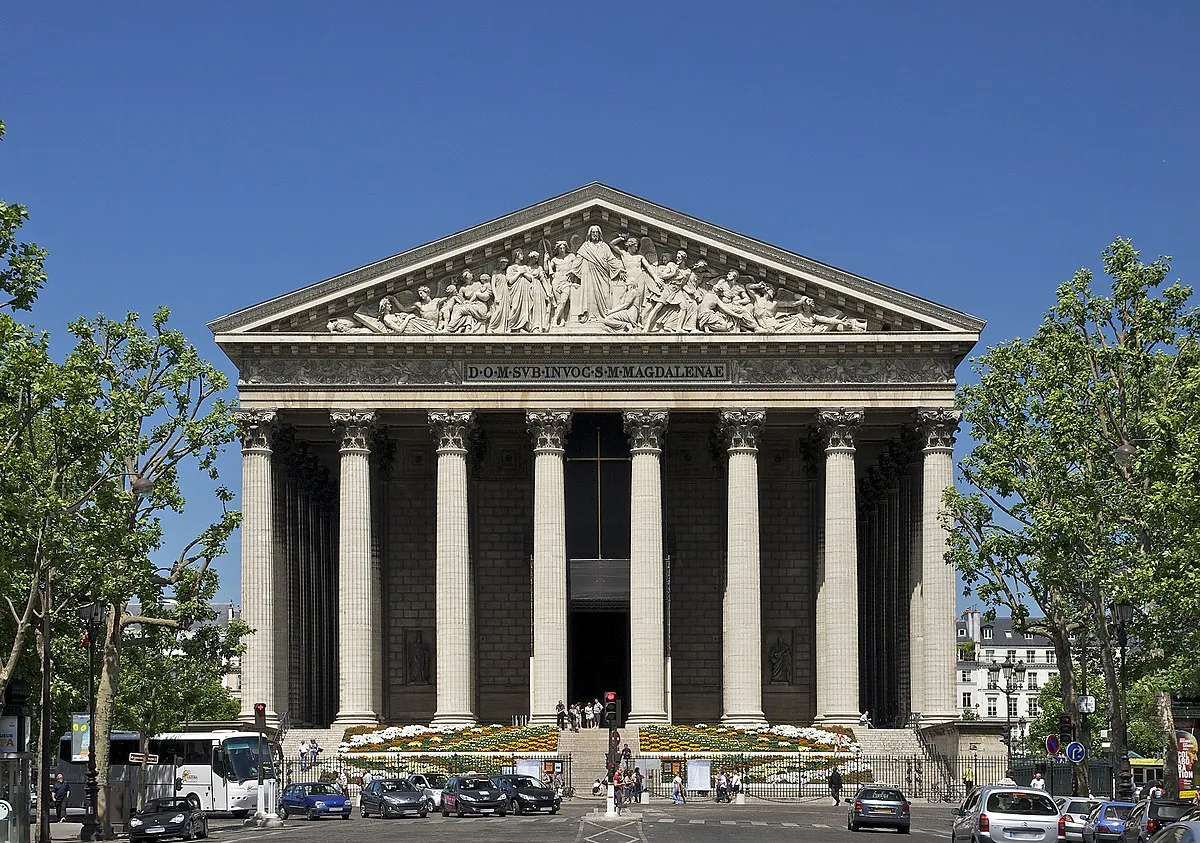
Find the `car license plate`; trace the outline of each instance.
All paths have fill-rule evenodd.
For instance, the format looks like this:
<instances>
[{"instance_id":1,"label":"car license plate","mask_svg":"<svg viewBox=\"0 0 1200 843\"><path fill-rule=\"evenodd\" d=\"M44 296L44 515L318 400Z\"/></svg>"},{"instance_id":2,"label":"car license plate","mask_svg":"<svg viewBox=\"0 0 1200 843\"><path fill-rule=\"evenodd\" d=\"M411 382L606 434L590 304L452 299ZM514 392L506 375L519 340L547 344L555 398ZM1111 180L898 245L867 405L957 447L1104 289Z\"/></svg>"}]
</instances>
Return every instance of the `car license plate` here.
<instances>
[{"instance_id":1,"label":"car license plate","mask_svg":"<svg viewBox=\"0 0 1200 843\"><path fill-rule=\"evenodd\" d=\"M491 808L481 808L480 811L481 813L488 814L493 813L495 809Z\"/></svg>"},{"instance_id":2,"label":"car license plate","mask_svg":"<svg viewBox=\"0 0 1200 843\"><path fill-rule=\"evenodd\" d=\"M146 834L154 834L163 833L166 829L163 827L150 827L146 829Z\"/></svg>"},{"instance_id":3,"label":"car license plate","mask_svg":"<svg viewBox=\"0 0 1200 843\"><path fill-rule=\"evenodd\" d=\"M895 812L895 809L891 808L873 808L872 811L874 813L891 814Z\"/></svg>"},{"instance_id":4,"label":"car license plate","mask_svg":"<svg viewBox=\"0 0 1200 843\"><path fill-rule=\"evenodd\" d=\"M1040 839L1044 836L1044 832L1039 829L1018 829L1011 832L1010 833L1012 837L1018 839Z\"/></svg>"}]
</instances>

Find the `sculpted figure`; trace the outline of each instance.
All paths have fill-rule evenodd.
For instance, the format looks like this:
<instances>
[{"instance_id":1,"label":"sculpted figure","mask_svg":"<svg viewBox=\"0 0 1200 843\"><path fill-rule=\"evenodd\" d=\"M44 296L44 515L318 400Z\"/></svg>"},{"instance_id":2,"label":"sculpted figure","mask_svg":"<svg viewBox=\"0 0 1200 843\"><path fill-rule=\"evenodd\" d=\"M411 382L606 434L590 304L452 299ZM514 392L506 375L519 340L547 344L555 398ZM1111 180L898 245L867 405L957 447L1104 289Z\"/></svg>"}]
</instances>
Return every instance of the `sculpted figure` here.
<instances>
[{"instance_id":1,"label":"sculpted figure","mask_svg":"<svg viewBox=\"0 0 1200 843\"><path fill-rule=\"evenodd\" d=\"M446 295L442 297L439 312L438 332L446 331L451 320L455 307L461 304L464 300L458 290L457 286L453 284L448 284L446 288Z\"/></svg>"},{"instance_id":2,"label":"sculpted figure","mask_svg":"<svg viewBox=\"0 0 1200 843\"><path fill-rule=\"evenodd\" d=\"M698 308L698 286L695 272L687 267L687 253L681 250L676 253L675 260L660 267L658 276L662 286L654 298L648 300L649 310L643 322L644 329L648 332L663 331L695 331ZM696 268L706 268L705 262L699 261Z\"/></svg>"},{"instance_id":3,"label":"sculpted figure","mask_svg":"<svg viewBox=\"0 0 1200 843\"><path fill-rule=\"evenodd\" d=\"M645 256L640 253L640 247L638 239L632 236L626 236L623 241L623 248L618 251L619 258L624 268L626 283L629 287L635 289L638 299L638 308L642 306L648 289L656 282L655 269Z\"/></svg>"},{"instance_id":4,"label":"sculpted figure","mask_svg":"<svg viewBox=\"0 0 1200 843\"><path fill-rule=\"evenodd\" d=\"M533 279L530 266L526 263L523 251L519 249L514 253L514 262L507 268L508 291L509 301L506 322L506 329L511 332L529 332L533 330L533 295L532 291Z\"/></svg>"},{"instance_id":5,"label":"sculpted figure","mask_svg":"<svg viewBox=\"0 0 1200 843\"><path fill-rule=\"evenodd\" d=\"M770 665L772 684L791 684L792 674L791 645L780 636L770 650L768 657Z\"/></svg>"},{"instance_id":6,"label":"sculpted figure","mask_svg":"<svg viewBox=\"0 0 1200 843\"><path fill-rule=\"evenodd\" d=\"M717 289L713 288L704 291L699 305L697 317L697 330L708 333L727 333L735 330L735 321L731 315L727 313Z\"/></svg>"},{"instance_id":7,"label":"sculpted figure","mask_svg":"<svg viewBox=\"0 0 1200 843\"><path fill-rule=\"evenodd\" d=\"M589 228L586 241L579 247L577 255L580 260L580 284L579 309L576 315L580 322L600 320L611 308L611 287L613 278L623 271L623 267L609 245L603 241L600 226L594 225Z\"/></svg>"},{"instance_id":8,"label":"sculpted figure","mask_svg":"<svg viewBox=\"0 0 1200 843\"><path fill-rule=\"evenodd\" d=\"M528 272L531 282L531 308L530 325L534 332L543 333L549 330L553 300L550 278L542 265L540 253L536 250L531 250L527 260Z\"/></svg>"},{"instance_id":9,"label":"sculpted figure","mask_svg":"<svg viewBox=\"0 0 1200 843\"><path fill-rule=\"evenodd\" d=\"M359 325L351 319L343 318L337 318L327 321L327 329L330 333L347 334L369 334L374 332L369 328Z\"/></svg>"},{"instance_id":10,"label":"sculpted figure","mask_svg":"<svg viewBox=\"0 0 1200 843\"><path fill-rule=\"evenodd\" d=\"M462 286L459 291L458 300L453 304L447 321L446 330L452 333L483 333L488 325L489 313L493 297L489 275L482 275L478 281L474 280L473 275L468 269L461 274Z\"/></svg>"},{"instance_id":11,"label":"sculpted figure","mask_svg":"<svg viewBox=\"0 0 1200 843\"><path fill-rule=\"evenodd\" d=\"M431 678L429 645L423 641L423 635L419 630L409 645L408 659L409 667L409 684L430 684Z\"/></svg>"},{"instance_id":12,"label":"sculpted figure","mask_svg":"<svg viewBox=\"0 0 1200 843\"><path fill-rule=\"evenodd\" d=\"M834 331L865 332L867 328L866 320L843 316L838 310L829 308L822 312L818 310L813 299L807 296L799 296L796 301L788 305L780 304L776 307L780 310L785 308L795 311L786 317L777 317L777 331L781 333L824 333Z\"/></svg>"},{"instance_id":13,"label":"sculpted figure","mask_svg":"<svg viewBox=\"0 0 1200 843\"><path fill-rule=\"evenodd\" d=\"M507 329L507 320L509 301L509 288L508 275L509 259L501 256L498 260L498 267L491 275L493 300L494 305L489 314L488 327L489 332L496 333L504 333Z\"/></svg>"},{"instance_id":14,"label":"sculpted figure","mask_svg":"<svg viewBox=\"0 0 1200 843\"><path fill-rule=\"evenodd\" d=\"M559 240L554 246L555 254L548 262L551 275L551 286L553 294L553 304L552 325L559 326L565 325L571 313L578 313L580 292L580 258L575 254L569 252L567 242Z\"/></svg>"},{"instance_id":15,"label":"sculpted figure","mask_svg":"<svg viewBox=\"0 0 1200 843\"><path fill-rule=\"evenodd\" d=\"M441 300L432 298L430 288L422 285L417 291L417 302L410 308L410 312L396 312L394 297L385 297L380 303L380 315L383 322L391 331L398 333L412 333L429 334L437 330ZM389 303L385 309L385 302Z\"/></svg>"},{"instance_id":16,"label":"sculpted figure","mask_svg":"<svg viewBox=\"0 0 1200 843\"><path fill-rule=\"evenodd\" d=\"M733 319L739 329L751 332L763 332L753 314L753 301L745 288L738 279L738 271L730 270L723 279L715 284L713 289L720 299L722 310Z\"/></svg>"},{"instance_id":17,"label":"sculpted figure","mask_svg":"<svg viewBox=\"0 0 1200 843\"><path fill-rule=\"evenodd\" d=\"M613 305L603 318L603 323L609 330L624 332L637 330L639 326L639 319L641 295L637 287L629 283L627 278L614 281L613 287Z\"/></svg>"}]
</instances>

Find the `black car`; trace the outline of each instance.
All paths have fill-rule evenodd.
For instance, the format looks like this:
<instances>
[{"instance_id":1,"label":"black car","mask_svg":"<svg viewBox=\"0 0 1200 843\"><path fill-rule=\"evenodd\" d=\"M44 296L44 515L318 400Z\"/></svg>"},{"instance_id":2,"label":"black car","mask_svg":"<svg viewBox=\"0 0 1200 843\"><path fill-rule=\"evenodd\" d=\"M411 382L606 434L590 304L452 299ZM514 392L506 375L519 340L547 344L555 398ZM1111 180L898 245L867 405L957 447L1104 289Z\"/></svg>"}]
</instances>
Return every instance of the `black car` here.
<instances>
[{"instance_id":1,"label":"black car","mask_svg":"<svg viewBox=\"0 0 1200 843\"><path fill-rule=\"evenodd\" d=\"M545 811L554 814L559 810L560 800L554 790L545 783L531 776L505 774L491 777L492 783L502 790L508 799L509 809L516 814Z\"/></svg>"},{"instance_id":2,"label":"black car","mask_svg":"<svg viewBox=\"0 0 1200 843\"><path fill-rule=\"evenodd\" d=\"M420 818L425 818L431 808L428 798L422 790L406 779L378 779L373 781L360 792L360 815L365 818L373 814L384 818L416 813Z\"/></svg>"},{"instance_id":3,"label":"black car","mask_svg":"<svg viewBox=\"0 0 1200 843\"><path fill-rule=\"evenodd\" d=\"M895 788L882 785L863 785L848 804L847 828L853 832L866 827L879 827L894 828L899 832L907 835L910 831L910 804L901 791Z\"/></svg>"},{"instance_id":4,"label":"black car","mask_svg":"<svg viewBox=\"0 0 1200 843\"><path fill-rule=\"evenodd\" d=\"M1168 824L1178 821L1193 807L1189 801L1146 798L1137 802L1126 819L1121 837L1122 843L1145 843L1158 831Z\"/></svg>"},{"instance_id":5,"label":"black car","mask_svg":"<svg viewBox=\"0 0 1200 843\"><path fill-rule=\"evenodd\" d=\"M146 803L142 810L135 812L130 819L128 824L131 840L143 840L177 836L185 839L204 838L208 837L208 825L206 816L193 801L186 798L174 797L166 797L152 800Z\"/></svg>"},{"instance_id":6,"label":"black car","mask_svg":"<svg viewBox=\"0 0 1200 843\"><path fill-rule=\"evenodd\" d=\"M448 780L442 794L441 812L444 817L448 817L452 811L459 817L469 814L476 814L506 816L509 801L503 790L493 784L488 778L481 775L454 776Z\"/></svg>"}]
</instances>

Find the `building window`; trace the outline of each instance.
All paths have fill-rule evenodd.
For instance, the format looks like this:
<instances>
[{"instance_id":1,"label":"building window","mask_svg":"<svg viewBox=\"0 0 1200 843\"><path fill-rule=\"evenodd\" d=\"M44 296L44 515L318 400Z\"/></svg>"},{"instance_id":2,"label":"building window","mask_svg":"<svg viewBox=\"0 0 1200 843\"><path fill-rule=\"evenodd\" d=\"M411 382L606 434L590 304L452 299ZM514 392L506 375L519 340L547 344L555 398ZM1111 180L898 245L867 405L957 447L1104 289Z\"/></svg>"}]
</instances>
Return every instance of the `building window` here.
<instances>
[{"instance_id":1,"label":"building window","mask_svg":"<svg viewBox=\"0 0 1200 843\"><path fill-rule=\"evenodd\" d=\"M1028 713L1030 718L1038 717L1040 714L1040 709L1038 700L1035 696L1028 699Z\"/></svg>"},{"instance_id":2,"label":"building window","mask_svg":"<svg viewBox=\"0 0 1200 843\"><path fill-rule=\"evenodd\" d=\"M1027 664L1031 664L1036 662L1036 655L1037 655L1035 650L1027 650L1025 660Z\"/></svg>"},{"instance_id":3,"label":"building window","mask_svg":"<svg viewBox=\"0 0 1200 843\"><path fill-rule=\"evenodd\" d=\"M1051 664L1056 664L1056 653L1052 650L1048 650L1046 654L1046 663Z\"/></svg>"},{"instance_id":4,"label":"building window","mask_svg":"<svg viewBox=\"0 0 1200 843\"><path fill-rule=\"evenodd\" d=\"M1038 674L1031 670L1027 675L1027 687L1031 690L1038 690L1039 686Z\"/></svg>"},{"instance_id":5,"label":"building window","mask_svg":"<svg viewBox=\"0 0 1200 843\"><path fill-rule=\"evenodd\" d=\"M985 661L991 662L995 660L995 649L986 649L985 652Z\"/></svg>"},{"instance_id":6,"label":"building window","mask_svg":"<svg viewBox=\"0 0 1200 843\"><path fill-rule=\"evenodd\" d=\"M1055 670L1047 673L1046 681L1048 682L1056 678L1058 674Z\"/></svg>"},{"instance_id":7,"label":"building window","mask_svg":"<svg viewBox=\"0 0 1200 843\"><path fill-rule=\"evenodd\" d=\"M1014 663L1017 661L1017 650L1013 650L1009 649L1011 650L1007 650L1006 655L1008 660Z\"/></svg>"},{"instance_id":8,"label":"building window","mask_svg":"<svg viewBox=\"0 0 1200 843\"><path fill-rule=\"evenodd\" d=\"M1019 698L1015 696L1011 696L1007 698L1008 717L1013 718L1018 718L1018 708Z\"/></svg>"},{"instance_id":9,"label":"building window","mask_svg":"<svg viewBox=\"0 0 1200 843\"><path fill-rule=\"evenodd\" d=\"M967 637L967 630L964 628L959 628L957 632L959 638L963 638Z\"/></svg>"},{"instance_id":10,"label":"building window","mask_svg":"<svg viewBox=\"0 0 1200 843\"><path fill-rule=\"evenodd\" d=\"M997 706L998 702L998 697L987 697L987 717L998 717L998 710Z\"/></svg>"},{"instance_id":11,"label":"building window","mask_svg":"<svg viewBox=\"0 0 1200 843\"><path fill-rule=\"evenodd\" d=\"M968 710L972 708L973 705L971 692L962 692L962 706L964 710Z\"/></svg>"},{"instance_id":12,"label":"building window","mask_svg":"<svg viewBox=\"0 0 1200 843\"><path fill-rule=\"evenodd\" d=\"M1030 632L1025 632L1024 635L1025 640L1030 641L1034 640L1034 634Z\"/></svg>"},{"instance_id":13,"label":"building window","mask_svg":"<svg viewBox=\"0 0 1200 843\"><path fill-rule=\"evenodd\" d=\"M961 677L960 681L963 683L972 683L972 672L969 670L961 670Z\"/></svg>"},{"instance_id":14,"label":"building window","mask_svg":"<svg viewBox=\"0 0 1200 843\"><path fill-rule=\"evenodd\" d=\"M993 628L989 626L982 627L982 635L983 639L987 640L991 640L993 637Z\"/></svg>"}]
</instances>

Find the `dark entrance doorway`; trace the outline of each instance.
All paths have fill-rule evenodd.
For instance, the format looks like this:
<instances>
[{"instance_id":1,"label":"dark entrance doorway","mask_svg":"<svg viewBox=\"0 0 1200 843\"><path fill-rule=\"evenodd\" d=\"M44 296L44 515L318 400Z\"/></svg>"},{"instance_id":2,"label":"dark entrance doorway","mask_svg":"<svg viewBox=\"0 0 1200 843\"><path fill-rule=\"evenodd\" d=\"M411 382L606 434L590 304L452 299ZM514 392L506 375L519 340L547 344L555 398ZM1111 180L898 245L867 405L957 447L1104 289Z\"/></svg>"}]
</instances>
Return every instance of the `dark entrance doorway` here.
<instances>
[{"instance_id":1,"label":"dark entrance doorway","mask_svg":"<svg viewBox=\"0 0 1200 843\"><path fill-rule=\"evenodd\" d=\"M615 691L623 702L624 716L628 714L630 677L629 660L629 638L630 628L628 611L585 611L573 610L568 617L568 688L569 702L600 700L606 691Z\"/></svg>"}]
</instances>

